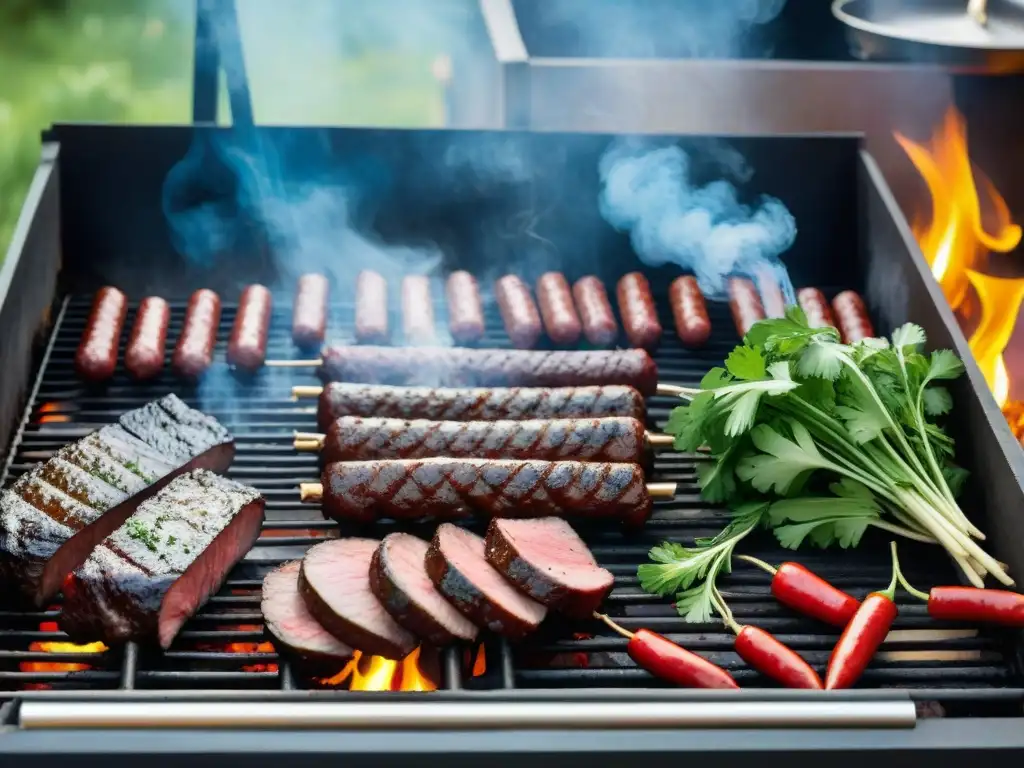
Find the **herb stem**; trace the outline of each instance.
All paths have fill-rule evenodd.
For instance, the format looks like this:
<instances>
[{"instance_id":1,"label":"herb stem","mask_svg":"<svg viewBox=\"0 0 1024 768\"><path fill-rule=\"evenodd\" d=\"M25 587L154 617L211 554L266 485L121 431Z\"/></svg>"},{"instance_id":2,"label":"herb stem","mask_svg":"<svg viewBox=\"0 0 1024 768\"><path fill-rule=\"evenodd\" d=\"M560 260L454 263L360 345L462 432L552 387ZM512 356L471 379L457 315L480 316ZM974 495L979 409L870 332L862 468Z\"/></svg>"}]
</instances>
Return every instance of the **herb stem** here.
<instances>
[{"instance_id":1,"label":"herb stem","mask_svg":"<svg viewBox=\"0 0 1024 768\"><path fill-rule=\"evenodd\" d=\"M632 639L634 634L617 623L605 614L594 612L593 617L601 621L611 628L615 632L627 638Z\"/></svg>"},{"instance_id":2,"label":"herb stem","mask_svg":"<svg viewBox=\"0 0 1024 768\"><path fill-rule=\"evenodd\" d=\"M755 557L743 554L740 554L735 557L749 563L769 573L773 576L777 573L777 569L764 561Z\"/></svg>"},{"instance_id":3,"label":"herb stem","mask_svg":"<svg viewBox=\"0 0 1024 768\"><path fill-rule=\"evenodd\" d=\"M938 543L935 538L924 534L918 533L908 528L893 524L883 520L872 520L869 524L877 528L902 537L923 543L934 544Z\"/></svg>"}]
</instances>

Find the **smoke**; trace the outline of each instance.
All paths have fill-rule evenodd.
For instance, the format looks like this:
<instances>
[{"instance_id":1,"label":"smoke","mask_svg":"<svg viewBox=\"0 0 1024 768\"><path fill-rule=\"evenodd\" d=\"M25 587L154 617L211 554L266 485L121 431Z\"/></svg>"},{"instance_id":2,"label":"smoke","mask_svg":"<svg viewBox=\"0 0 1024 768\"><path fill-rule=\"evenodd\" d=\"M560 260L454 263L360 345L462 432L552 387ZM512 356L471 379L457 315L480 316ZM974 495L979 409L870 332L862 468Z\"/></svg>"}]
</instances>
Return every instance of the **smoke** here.
<instances>
[{"instance_id":1,"label":"smoke","mask_svg":"<svg viewBox=\"0 0 1024 768\"><path fill-rule=\"evenodd\" d=\"M628 232L636 254L651 267L672 264L693 272L706 298L726 299L726 280L731 274L763 279L766 271L774 272L788 303L796 301L792 284L779 258L794 242L797 230L795 220L782 202L772 197L761 197L754 206L739 202L736 188L723 178L698 187L691 177L691 159L679 146L653 146L645 141L623 140L613 143L601 158L599 170L602 183L600 206L605 220L619 231Z\"/></svg>"}]
</instances>

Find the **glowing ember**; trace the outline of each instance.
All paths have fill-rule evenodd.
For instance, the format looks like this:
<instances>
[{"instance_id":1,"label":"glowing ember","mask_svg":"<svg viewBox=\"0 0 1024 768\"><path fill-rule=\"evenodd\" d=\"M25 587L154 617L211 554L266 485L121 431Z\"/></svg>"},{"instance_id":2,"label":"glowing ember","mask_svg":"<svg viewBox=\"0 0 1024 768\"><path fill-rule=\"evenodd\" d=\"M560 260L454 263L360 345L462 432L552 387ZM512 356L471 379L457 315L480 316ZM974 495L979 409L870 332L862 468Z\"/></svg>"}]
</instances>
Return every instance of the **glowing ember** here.
<instances>
[{"instance_id":1,"label":"glowing ember","mask_svg":"<svg viewBox=\"0 0 1024 768\"><path fill-rule=\"evenodd\" d=\"M230 653L246 654L261 653L274 653L275 649L272 643L264 641L265 642L234 642L226 645L225 650ZM275 663L259 663L250 665L243 665L242 670L248 672L277 672L279 666ZM240 625L234 629L241 631L260 631L261 627L253 625Z\"/></svg>"},{"instance_id":2,"label":"glowing ember","mask_svg":"<svg viewBox=\"0 0 1024 768\"><path fill-rule=\"evenodd\" d=\"M32 652L45 653L72 654L89 654L102 653L109 649L103 643L97 642L81 645L63 641L32 641L27 649ZM90 669L90 665L81 663L65 662L24 661L19 664L20 672L40 672L53 673L82 671ZM56 622L44 622L39 625L39 632L56 633L60 631Z\"/></svg>"},{"instance_id":3,"label":"glowing ember","mask_svg":"<svg viewBox=\"0 0 1024 768\"><path fill-rule=\"evenodd\" d=\"M1002 356L1012 333L1024 294L1024 279L1000 279L983 273L990 252L1006 253L1017 247L1021 239L1022 229L1012 222L1006 203L989 179L971 164L967 149L967 132L963 117L951 108L927 145L915 143L896 132L895 137L921 174L931 194L931 217L913 222L913 231L937 281L962 323L967 319L969 290L973 287L981 309L980 322L968 342L997 402L1006 410L1010 381Z\"/></svg>"},{"instance_id":4,"label":"glowing ember","mask_svg":"<svg viewBox=\"0 0 1024 768\"><path fill-rule=\"evenodd\" d=\"M353 659L338 673L332 677L319 680L320 685L340 687L347 683L349 690L370 691L434 691L438 686L424 674L419 665L421 648L417 648L402 661L398 662L378 656L365 656L357 650Z\"/></svg>"},{"instance_id":5,"label":"glowing ember","mask_svg":"<svg viewBox=\"0 0 1024 768\"><path fill-rule=\"evenodd\" d=\"M477 649L476 656L473 664L472 675L474 677L483 676L487 672L486 653L486 649L484 644L481 644Z\"/></svg>"},{"instance_id":6,"label":"glowing ember","mask_svg":"<svg viewBox=\"0 0 1024 768\"><path fill-rule=\"evenodd\" d=\"M55 423L68 423L72 420L70 416L58 412L63 409L63 404L59 402L45 402L38 408L40 415L38 421L39 424Z\"/></svg>"}]
</instances>

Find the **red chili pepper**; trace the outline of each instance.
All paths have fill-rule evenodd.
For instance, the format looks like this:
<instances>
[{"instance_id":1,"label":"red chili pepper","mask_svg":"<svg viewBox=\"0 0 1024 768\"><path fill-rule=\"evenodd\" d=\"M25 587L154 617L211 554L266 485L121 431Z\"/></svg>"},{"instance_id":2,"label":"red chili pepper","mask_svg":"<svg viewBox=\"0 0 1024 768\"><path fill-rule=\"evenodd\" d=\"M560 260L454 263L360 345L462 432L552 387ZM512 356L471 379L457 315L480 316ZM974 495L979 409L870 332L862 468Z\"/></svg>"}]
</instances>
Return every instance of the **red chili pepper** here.
<instances>
[{"instance_id":1,"label":"red chili pepper","mask_svg":"<svg viewBox=\"0 0 1024 768\"><path fill-rule=\"evenodd\" d=\"M800 655L765 630L749 625L740 626L735 620L732 613L719 592L715 588L712 599L714 604L727 626L736 633L735 650L752 667L768 677L790 688L813 689L822 689L823 685L819 676Z\"/></svg>"},{"instance_id":2,"label":"red chili pepper","mask_svg":"<svg viewBox=\"0 0 1024 768\"><path fill-rule=\"evenodd\" d=\"M892 542L893 574L889 587L885 591L872 593L866 598L843 632L831 655L827 670L825 687L830 690L852 687L859 679L887 635L898 613L894 596L899 574L899 569L895 542Z\"/></svg>"},{"instance_id":3,"label":"red chili pepper","mask_svg":"<svg viewBox=\"0 0 1024 768\"><path fill-rule=\"evenodd\" d=\"M657 677L680 686L704 688L733 689L740 687L727 671L700 656L689 651L661 635L646 629L641 629L634 633L628 631L603 614L593 614L621 635L629 638L627 649L629 656L640 666Z\"/></svg>"},{"instance_id":4,"label":"red chili pepper","mask_svg":"<svg viewBox=\"0 0 1024 768\"><path fill-rule=\"evenodd\" d=\"M771 590L776 599L783 604L798 612L835 626L845 627L861 605L854 597L840 590L798 563L787 561L776 569L764 561L745 555L736 556L761 568L772 574Z\"/></svg>"},{"instance_id":5,"label":"red chili pepper","mask_svg":"<svg viewBox=\"0 0 1024 768\"><path fill-rule=\"evenodd\" d=\"M900 578L902 586L911 594L927 602L928 613L932 617L938 619L975 622L984 622L1017 627L1024 626L1024 595L1006 590L989 589L959 586L945 586L933 587L928 594L915 588L904 579L901 573Z\"/></svg>"}]
</instances>

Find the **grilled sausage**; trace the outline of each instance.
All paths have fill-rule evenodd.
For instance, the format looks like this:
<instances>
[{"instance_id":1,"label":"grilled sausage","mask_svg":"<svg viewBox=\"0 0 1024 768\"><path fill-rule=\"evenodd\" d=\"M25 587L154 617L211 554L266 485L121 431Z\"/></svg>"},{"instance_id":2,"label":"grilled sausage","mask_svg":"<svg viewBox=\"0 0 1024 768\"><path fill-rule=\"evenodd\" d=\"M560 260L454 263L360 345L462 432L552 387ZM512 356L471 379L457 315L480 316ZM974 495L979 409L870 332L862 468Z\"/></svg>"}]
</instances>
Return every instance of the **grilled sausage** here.
<instances>
[{"instance_id":1,"label":"grilled sausage","mask_svg":"<svg viewBox=\"0 0 1024 768\"><path fill-rule=\"evenodd\" d=\"M328 310L328 303L329 284L326 276L312 273L303 275L299 279L294 300L292 330L294 343L299 346L311 346L323 343L326 333Z\"/></svg>"},{"instance_id":2,"label":"grilled sausage","mask_svg":"<svg viewBox=\"0 0 1024 768\"><path fill-rule=\"evenodd\" d=\"M389 337L387 282L383 276L371 270L364 270L359 273L356 282L355 324L355 336L357 341L361 343L374 344L385 343Z\"/></svg>"},{"instance_id":3,"label":"grilled sausage","mask_svg":"<svg viewBox=\"0 0 1024 768\"><path fill-rule=\"evenodd\" d=\"M79 376L89 381L100 382L112 377L116 368L120 338L127 312L127 300L124 294L116 288L108 286L100 289L95 296L85 330L75 357L75 368Z\"/></svg>"},{"instance_id":4,"label":"grilled sausage","mask_svg":"<svg viewBox=\"0 0 1024 768\"><path fill-rule=\"evenodd\" d=\"M799 290L797 295L798 301L806 316L808 323L811 327L826 327L835 325L830 306L823 293L815 287L806 287Z\"/></svg>"},{"instance_id":5,"label":"grilled sausage","mask_svg":"<svg viewBox=\"0 0 1024 768\"><path fill-rule=\"evenodd\" d=\"M634 387L645 395L655 394L657 387L657 367L648 353L640 349L605 351L535 351L457 348L429 349L358 346L328 346L322 352L323 360L318 372L322 380L361 383L411 384L426 383L437 386L516 386L555 387L620 384Z\"/></svg>"},{"instance_id":6,"label":"grilled sausage","mask_svg":"<svg viewBox=\"0 0 1024 768\"><path fill-rule=\"evenodd\" d=\"M584 276L573 285L573 295L581 320L584 335L591 344L598 346L608 346L614 342L618 334L618 327L613 310L603 283L596 276Z\"/></svg>"},{"instance_id":7,"label":"grilled sausage","mask_svg":"<svg viewBox=\"0 0 1024 768\"><path fill-rule=\"evenodd\" d=\"M632 347L651 349L657 346L662 334L662 327L658 319L656 306L646 277L637 271L621 277L617 286L617 295L620 315L629 342Z\"/></svg>"},{"instance_id":8,"label":"grilled sausage","mask_svg":"<svg viewBox=\"0 0 1024 768\"><path fill-rule=\"evenodd\" d=\"M199 289L192 294L187 308L182 330L176 345L172 358L172 368L180 376L190 378L198 377L211 365L221 313L221 302L216 293L207 289Z\"/></svg>"},{"instance_id":9,"label":"grilled sausage","mask_svg":"<svg viewBox=\"0 0 1024 768\"><path fill-rule=\"evenodd\" d=\"M757 288L766 317L771 318L781 318L785 317L786 302L781 287L771 270L764 270L758 275Z\"/></svg>"},{"instance_id":10,"label":"grilled sausage","mask_svg":"<svg viewBox=\"0 0 1024 768\"><path fill-rule=\"evenodd\" d=\"M541 319L528 287L518 276L507 275L497 280L495 286L495 295L507 334L514 347L529 349L535 346L542 332Z\"/></svg>"},{"instance_id":11,"label":"grilled sausage","mask_svg":"<svg viewBox=\"0 0 1024 768\"><path fill-rule=\"evenodd\" d=\"M469 272L459 270L450 274L446 283L446 297L450 332L454 340L460 344L476 343L485 333L485 323L480 295L476 280Z\"/></svg>"},{"instance_id":12,"label":"grilled sausage","mask_svg":"<svg viewBox=\"0 0 1024 768\"><path fill-rule=\"evenodd\" d=\"M691 347L698 347L704 345L710 337L711 327L705 300L695 277L687 275L678 278L672 282L669 292L670 303L678 336L684 345Z\"/></svg>"},{"instance_id":13,"label":"grilled sausage","mask_svg":"<svg viewBox=\"0 0 1024 768\"><path fill-rule=\"evenodd\" d=\"M444 421L484 421L563 418L628 417L643 421L646 412L643 397L634 387L624 386L544 388L440 388L355 384L332 382L325 386L318 403L318 420L321 430L326 431L335 419L346 416L377 417L408 419L420 418Z\"/></svg>"},{"instance_id":14,"label":"grilled sausage","mask_svg":"<svg viewBox=\"0 0 1024 768\"><path fill-rule=\"evenodd\" d=\"M442 421L346 416L337 419L328 427L321 455L326 462L439 457L530 459L643 463L645 451L645 431L643 423L635 419L618 417L585 419L474 421Z\"/></svg>"},{"instance_id":15,"label":"grilled sausage","mask_svg":"<svg viewBox=\"0 0 1024 768\"><path fill-rule=\"evenodd\" d=\"M167 333L170 316L170 308L167 302L159 297L147 297L139 305L125 355L125 367L136 379L145 380L157 376L163 368Z\"/></svg>"},{"instance_id":16,"label":"grilled sausage","mask_svg":"<svg viewBox=\"0 0 1024 768\"><path fill-rule=\"evenodd\" d=\"M429 344L435 340L435 323L429 278L425 276L418 276L410 275L403 278L402 287L403 329L406 343L423 344Z\"/></svg>"},{"instance_id":17,"label":"grilled sausage","mask_svg":"<svg viewBox=\"0 0 1024 768\"><path fill-rule=\"evenodd\" d=\"M245 371L256 371L264 364L272 310L272 298L269 290L261 285L255 284L246 287L241 296L227 351L227 359L229 363Z\"/></svg>"},{"instance_id":18,"label":"grilled sausage","mask_svg":"<svg viewBox=\"0 0 1024 768\"><path fill-rule=\"evenodd\" d=\"M329 463L323 471L323 513L340 522L368 522L385 518L412 520L426 518L449 520L474 515L485 517L539 517L552 516L619 520L631 526L643 525L653 508L641 467L635 464L563 461L430 458L414 460L390 460Z\"/></svg>"},{"instance_id":19,"label":"grilled sausage","mask_svg":"<svg viewBox=\"0 0 1024 768\"><path fill-rule=\"evenodd\" d=\"M742 338L756 322L765 319L765 314L758 291L751 280L744 278L730 278L728 282L728 288L730 309L737 331Z\"/></svg>"},{"instance_id":20,"label":"grilled sausage","mask_svg":"<svg viewBox=\"0 0 1024 768\"><path fill-rule=\"evenodd\" d=\"M575 344L579 339L582 331L580 319L576 311L570 286L563 274L555 272L547 272L539 278L536 285L536 292L541 315L548 337L555 343L565 345Z\"/></svg>"},{"instance_id":21,"label":"grilled sausage","mask_svg":"<svg viewBox=\"0 0 1024 768\"><path fill-rule=\"evenodd\" d=\"M833 298L832 307L843 341L849 344L867 338L874 337L875 333L866 307L860 296L855 291L844 291Z\"/></svg>"}]
</instances>

